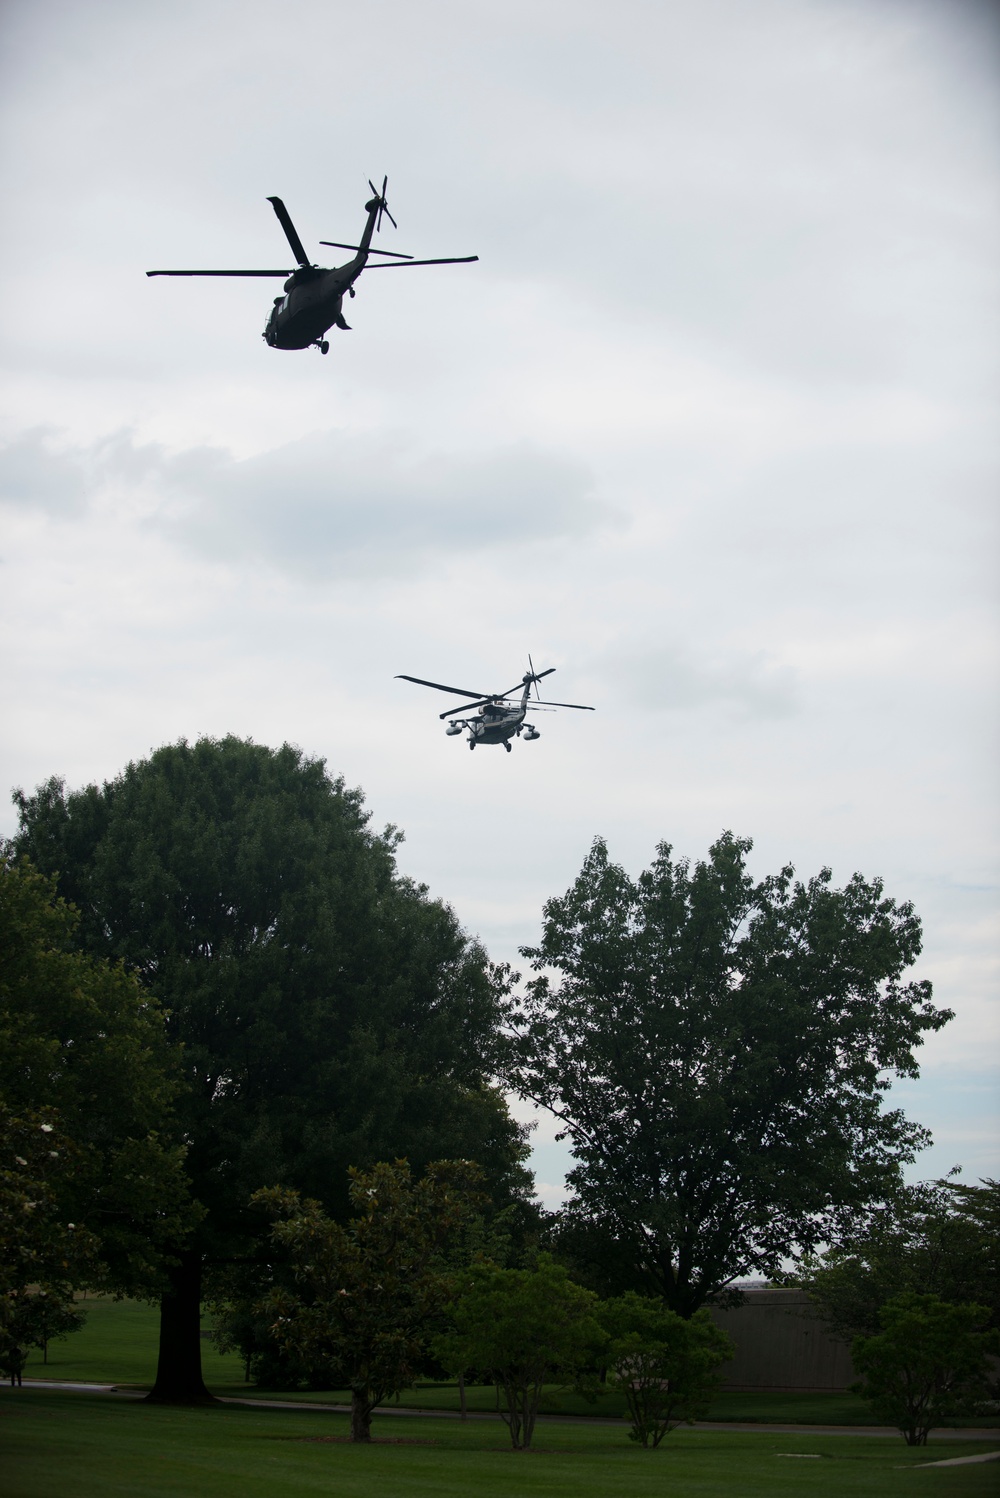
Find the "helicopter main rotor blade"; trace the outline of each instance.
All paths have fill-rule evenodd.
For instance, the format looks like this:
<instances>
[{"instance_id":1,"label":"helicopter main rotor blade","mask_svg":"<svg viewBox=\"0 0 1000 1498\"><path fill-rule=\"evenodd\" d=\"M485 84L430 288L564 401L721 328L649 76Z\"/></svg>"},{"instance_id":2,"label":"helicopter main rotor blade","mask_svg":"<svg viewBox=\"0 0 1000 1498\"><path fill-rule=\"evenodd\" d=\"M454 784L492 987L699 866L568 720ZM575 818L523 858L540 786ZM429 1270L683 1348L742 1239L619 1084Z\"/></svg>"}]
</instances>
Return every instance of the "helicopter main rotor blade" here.
<instances>
[{"instance_id":1,"label":"helicopter main rotor blade","mask_svg":"<svg viewBox=\"0 0 1000 1498\"><path fill-rule=\"evenodd\" d=\"M309 266L310 262L285 206L279 197L269 197L268 200L272 205L299 265L305 267Z\"/></svg>"},{"instance_id":2,"label":"helicopter main rotor blade","mask_svg":"<svg viewBox=\"0 0 1000 1498\"><path fill-rule=\"evenodd\" d=\"M268 269L266 270L154 270L145 272L148 277L159 276L201 276L224 277L249 277L286 278L294 272L287 270Z\"/></svg>"},{"instance_id":3,"label":"helicopter main rotor blade","mask_svg":"<svg viewBox=\"0 0 1000 1498\"><path fill-rule=\"evenodd\" d=\"M491 698L485 698L481 700L463 704L456 708L448 710L439 714L439 719L444 719L455 715L468 713L477 708L496 703L497 699Z\"/></svg>"},{"instance_id":4,"label":"helicopter main rotor blade","mask_svg":"<svg viewBox=\"0 0 1000 1498\"><path fill-rule=\"evenodd\" d=\"M379 249L370 246L367 253L387 256L397 259L408 261L412 261L414 257L396 252L390 252ZM348 249L359 251L362 247L339 242L325 241L320 240L319 243L325 246Z\"/></svg>"},{"instance_id":5,"label":"helicopter main rotor blade","mask_svg":"<svg viewBox=\"0 0 1000 1498\"><path fill-rule=\"evenodd\" d=\"M552 707L575 708L573 709L593 711L596 710L594 707L585 705L562 703L556 703L545 700L540 702L538 706Z\"/></svg>"},{"instance_id":6,"label":"helicopter main rotor blade","mask_svg":"<svg viewBox=\"0 0 1000 1498\"><path fill-rule=\"evenodd\" d=\"M480 260L478 255L463 257L452 257L418 260L412 258L396 263L372 265L366 266L365 270L370 270L382 268L404 268L421 265L434 265L456 263L467 263Z\"/></svg>"},{"instance_id":7,"label":"helicopter main rotor blade","mask_svg":"<svg viewBox=\"0 0 1000 1498\"><path fill-rule=\"evenodd\" d=\"M403 679L457 695L488 701L494 700L493 696L469 689L461 689L404 674L397 674L396 679Z\"/></svg>"}]
</instances>

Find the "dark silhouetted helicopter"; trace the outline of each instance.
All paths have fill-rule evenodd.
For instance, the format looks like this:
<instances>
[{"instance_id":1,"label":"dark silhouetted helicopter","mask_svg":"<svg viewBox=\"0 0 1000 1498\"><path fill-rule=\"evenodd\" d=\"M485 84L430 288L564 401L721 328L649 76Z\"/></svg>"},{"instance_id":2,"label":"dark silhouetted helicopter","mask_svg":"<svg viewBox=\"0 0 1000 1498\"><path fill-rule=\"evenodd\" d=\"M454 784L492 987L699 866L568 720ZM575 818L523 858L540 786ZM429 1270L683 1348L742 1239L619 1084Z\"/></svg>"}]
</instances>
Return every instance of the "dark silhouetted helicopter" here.
<instances>
[{"instance_id":1,"label":"dark silhouetted helicopter","mask_svg":"<svg viewBox=\"0 0 1000 1498\"><path fill-rule=\"evenodd\" d=\"M468 747L473 751L478 744L503 744L506 751L511 753L511 738L523 734L525 741L537 740L541 734L534 724L525 724L526 713L563 707L592 711L596 709L585 705L547 702L540 699L537 683L557 668L551 668L536 674L529 654L529 670L515 686L500 694L483 694L401 674L396 677L453 694L475 699L439 715L440 719L453 718L446 730L448 736L459 735L465 727L469 730ZM455 717L456 714L466 714L472 709L479 709L473 717ZM519 689L521 693L520 702L507 702ZM536 702L529 701L533 684L535 688Z\"/></svg>"},{"instance_id":2,"label":"dark silhouetted helicopter","mask_svg":"<svg viewBox=\"0 0 1000 1498\"><path fill-rule=\"evenodd\" d=\"M476 262L479 256L418 260L411 256L371 248L372 234L380 229L383 214L397 227L386 204L387 176L380 193L368 179L373 196L365 205L368 218L358 246L320 240L326 246L356 250L354 258L339 268L325 269L310 263L300 239L281 198L269 198L298 264L294 270L149 270L146 276L285 277L284 296L276 298L262 336L270 347L291 350L317 346L324 356L330 347L324 335L333 326L349 331L342 308L344 294L355 297L354 284L364 269ZM389 256L389 263L368 264L369 255Z\"/></svg>"}]
</instances>

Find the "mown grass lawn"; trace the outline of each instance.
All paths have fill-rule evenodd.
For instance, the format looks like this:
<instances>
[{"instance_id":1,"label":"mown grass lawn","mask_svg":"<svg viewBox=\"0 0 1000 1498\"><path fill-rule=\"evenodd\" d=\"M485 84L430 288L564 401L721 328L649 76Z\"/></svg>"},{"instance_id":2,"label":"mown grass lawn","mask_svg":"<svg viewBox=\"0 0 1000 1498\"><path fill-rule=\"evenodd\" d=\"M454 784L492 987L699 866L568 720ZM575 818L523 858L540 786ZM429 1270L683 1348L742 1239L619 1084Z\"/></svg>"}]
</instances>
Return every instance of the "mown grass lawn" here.
<instances>
[{"instance_id":1,"label":"mown grass lawn","mask_svg":"<svg viewBox=\"0 0 1000 1498\"><path fill-rule=\"evenodd\" d=\"M190 1410L148 1406L138 1401L45 1391L5 1389L0 1394L0 1486L6 1498L268 1498L321 1494L338 1498L534 1498L707 1498L824 1497L891 1498L895 1495L977 1495L997 1492L997 1465L911 1470L930 1460L982 1451L982 1445L942 1440L923 1450L909 1450L901 1440L880 1437L747 1434L682 1430L673 1433L658 1451L643 1451L628 1442L624 1429L545 1422L536 1430L537 1449L522 1454L510 1451L503 1428L491 1421L458 1422L422 1417L376 1417L374 1435L390 1443L357 1448L346 1442L347 1417L327 1412L257 1411L228 1406Z\"/></svg>"}]
</instances>

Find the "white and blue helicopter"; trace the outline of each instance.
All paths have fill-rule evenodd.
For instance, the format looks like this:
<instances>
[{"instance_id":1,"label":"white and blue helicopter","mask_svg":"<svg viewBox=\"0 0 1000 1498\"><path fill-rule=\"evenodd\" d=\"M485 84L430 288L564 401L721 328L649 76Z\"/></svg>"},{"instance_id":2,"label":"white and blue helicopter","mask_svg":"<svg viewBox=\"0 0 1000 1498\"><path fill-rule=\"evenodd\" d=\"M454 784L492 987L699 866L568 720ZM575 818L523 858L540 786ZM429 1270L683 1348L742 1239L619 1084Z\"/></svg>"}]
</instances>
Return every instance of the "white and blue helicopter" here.
<instances>
[{"instance_id":1,"label":"white and blue helicopter","mask_svg":"<svg viewBox=\"0 0 1000 1498\"><path fill-rule=\"evenodd\" d=\"M479 744L502 744L507 752L511 752L513 738L522 736L528 743L538 739L541 733L534 724L525 722L527 713L561 708L594 711L592 706L544 701L540 698L537 683L557 668L551 668L536 674L529 654L529 672L522 677L520 682L503 693L488 694L455 687L400 673L396 677L467 698L473 699L440 714L442 720L451 719L446 729L447 736L458 736L467 728L469 735L468 744L471 751ZM508 701L520 690L520 701ZM530 700L533 685L536 699Z\"/></svg>"}]
</instances>

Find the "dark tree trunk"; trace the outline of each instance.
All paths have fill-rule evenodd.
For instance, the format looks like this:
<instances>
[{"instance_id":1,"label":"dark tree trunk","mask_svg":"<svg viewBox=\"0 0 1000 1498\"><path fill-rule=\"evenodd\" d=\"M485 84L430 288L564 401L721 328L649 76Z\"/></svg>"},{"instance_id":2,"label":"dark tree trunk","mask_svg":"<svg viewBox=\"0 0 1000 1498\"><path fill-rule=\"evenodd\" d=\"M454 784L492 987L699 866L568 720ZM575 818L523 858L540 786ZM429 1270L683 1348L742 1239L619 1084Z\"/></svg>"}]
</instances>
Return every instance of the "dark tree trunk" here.
<instances>
[{"instance_id":1,"label":"dark tree trunk","mask_svg":"<svg viewBox=\"0 0 1000 1498\"><path fill-rule=\"evenodd\" d=\"M170 1273L170 1289L162 1296L158 1363L155 1384L147 1399L153 1402L184 1404L214 1402L203 1381L201 1363L200 1316L202 1262L200 1252L186 1249L178 1254L179 1263Z\"/></svg>"},{"instance_id":2,"label":"dark tree trunk","mask_svg":"<svg viewBox=\"0 0 1000 1498\"><path fill-rule=\"evenodd\" d=\"M351 1402L351 1442L371 1442L371 1423L373 1406L369 1399L358 1390L353 1390Z\"/></svg>"}]
</instances>

